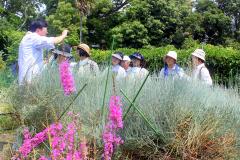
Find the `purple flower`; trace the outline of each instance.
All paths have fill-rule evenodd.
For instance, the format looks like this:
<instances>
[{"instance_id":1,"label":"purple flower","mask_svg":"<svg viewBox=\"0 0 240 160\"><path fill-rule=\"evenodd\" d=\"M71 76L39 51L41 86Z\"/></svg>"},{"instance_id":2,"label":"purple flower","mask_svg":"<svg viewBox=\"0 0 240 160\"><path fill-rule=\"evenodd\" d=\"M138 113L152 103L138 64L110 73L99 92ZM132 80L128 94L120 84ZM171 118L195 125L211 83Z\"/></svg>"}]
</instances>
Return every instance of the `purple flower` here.
<instances>
[{"instance_id":1,"label":"purple flower","mask_svg":"<svg viewBox=\"0 0 240 160\"><path fill-rule=\"evenodd\" d=\"M105 127L103 135L104 149L104 153L103 155L105 160L110 160L114 152L114 149L115 147L121 145L119 144L123 144L123 139L122 141L121 137L117 136L117 132L121 129L123 128L122 114L122 110L121 105L122 107L121 101L119 96L112 96L110 99L109 109L108 122Z\"/></svg>"},{"instance_id":2,"label":"purple flower","mask_svg":"<svg viewBox=\"0 0 240 160\"><path fill-rule=\"evenodd\" d=\"M74 79L72 74L70 70L70 65L68 61L67 60L63 62L59 65L60 78L62 87L63 87L64 93L67 96L71 94L76 91Z\"/></svg>"}]
</instances>

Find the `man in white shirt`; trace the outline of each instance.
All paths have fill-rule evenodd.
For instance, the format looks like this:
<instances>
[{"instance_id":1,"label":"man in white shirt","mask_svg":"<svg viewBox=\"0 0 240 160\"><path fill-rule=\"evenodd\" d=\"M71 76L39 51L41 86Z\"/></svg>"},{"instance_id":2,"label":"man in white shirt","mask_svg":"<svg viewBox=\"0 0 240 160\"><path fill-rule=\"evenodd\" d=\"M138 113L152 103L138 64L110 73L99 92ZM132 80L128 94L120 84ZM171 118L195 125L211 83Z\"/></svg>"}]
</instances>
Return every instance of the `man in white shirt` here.
<instances>
[{"instance_id":1,"label":"man in white shirt","mask_svg":"<svg viewBox=\"0 0 240 160\"><path fill-rule=\"evenodd\" d=\"M192 74L193 79L198 80L204 83L205 84L210 85L211 87L212 83L212 79L207 68L206 67L204 63L205 61L205 52L201 49L196 49L192 54L193 73Z\"/></svg>"},{"instance_id":2,"label":"man in white shirt","mask_svg":"<svg viewBox=\"0 0 240 160\"><path fill-rule=\"evenodd\" d=\"M19 69L19 75L18 80L20 85L31 82L32 78L40 74L42 70L44 65L43 56L43 50L45 49L49 50L55 48L54 44L57 44L63 41L66 36L67 36L68 30L63 31L61 36L55 37L46 37L47 33L47 29L48 25L46 21L39 19L34 21L33 21L30 26L30 30L23 38L20 44L19 49L18 61Z\"/></svg>"}]
</instances>

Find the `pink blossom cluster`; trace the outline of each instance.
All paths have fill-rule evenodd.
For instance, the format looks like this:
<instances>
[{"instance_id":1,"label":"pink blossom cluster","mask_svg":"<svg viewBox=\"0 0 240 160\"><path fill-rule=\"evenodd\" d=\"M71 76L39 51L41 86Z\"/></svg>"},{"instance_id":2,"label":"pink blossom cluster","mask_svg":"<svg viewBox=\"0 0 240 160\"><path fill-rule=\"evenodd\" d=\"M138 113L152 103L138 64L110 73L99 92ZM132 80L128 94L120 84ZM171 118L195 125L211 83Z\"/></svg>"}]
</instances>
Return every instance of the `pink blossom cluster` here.
<instances>
[{"instance_id":1,"label":"pink blossom cluster","mask_svg":"<svg viewBox=\"0 0 240 160\"><path fill-rule=\"evenodd\" d=\"M64 92L65 95L67 96L71 94L76 91L76 89L74 79L70 69L70 65L68 61L68 60L64 61L59 65L60 78L61 84L63 88Z\"/></svg>"},{"instance_id":2,"label":"pink blossom cluster","mask_svg":"<svg viewBox=\"0 0 240 160\"><path fill-rule=\"evenodd\" d=\"M121 129L123 129L122 110L121 106L122 106L120 97L118 96L112 96L110 99L109 109L108 122L105 127L104 130L103 136L104 148L104 155L103 155L105 160L110 160L114 152L114 149L121 144L123 144L123 141L120 136L117 135L118 131Z\"/></svg>"},{"instance_id":3,"label":"pink blossom cluster","mask_svg":"<svg viewBox=\"0 0 240 160\"><path fill-rule=\"evenodd\" d=\"M86 159L88 148L87 149L87 144L84 138L84 141L77 142L75 138L77 130L76 122L74 120L70 123L69 123L65 133L64 130L63 125L60 123L55 123L51 125L41 132L36 134L33 138L30 133L26 128L24 131L24 140L22 145L19 150L20 153L23 158L27 158L30 152L36 147L40 144L42 143L49 138L49 140L51 148L51 154L50 156L52 160L58 160L62 159L67 160L82 160ZM48 158L44 156L40 156L39 160L44 160L48 159ZM77 148L74 144L78 144Z\"/></svg>"}]
</instances>

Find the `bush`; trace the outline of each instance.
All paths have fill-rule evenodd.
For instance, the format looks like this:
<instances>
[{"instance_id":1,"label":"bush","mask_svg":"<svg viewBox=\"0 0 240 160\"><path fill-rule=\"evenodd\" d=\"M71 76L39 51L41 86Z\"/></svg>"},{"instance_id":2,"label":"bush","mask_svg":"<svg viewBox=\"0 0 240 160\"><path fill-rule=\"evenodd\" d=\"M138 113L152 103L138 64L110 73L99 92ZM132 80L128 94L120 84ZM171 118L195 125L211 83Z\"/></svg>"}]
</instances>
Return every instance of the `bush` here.
<instances>
[{"instance_id":1,"label":"bush","mask_svg":"<svg viewBox=\"0 0 240 160\"><path fill-rule=\"evenodd\" d=\"M125 158L129 156L133 159L160 159L166 154L170 157L182 159L188 159L192 156L197 159L220 159L223 157L230 159L239 158L239 146L240 142L239 117L240 112L239 107L239 97L237 93L230 90L225 90L218 87L210 88L201 84L184 80L170 81L159 80L151 76L147 81L135 104L139 107L155 129L161 134L157 136L155 133L138 114L133 107L124 121L124 128L121 134L124 139L124 144L119 151L118 155ZM59 82L58 72L55 70L47 70L39 79L35 79L31 85L19 89L17 85L10 88L11 92L9 96L14 107L21 115L22 120L29 126L34 126L39 131L42 126L49 124L54 120L54 116L58 117L62 112L72 101L72 97L65 97ZM96 77L75 75L75 80L78 91L87 82L87 87L74 102L69 111L80 114L80 119L82 126L83 134L97 141L97 146L101 146L101 139L103 124L101 114L101 107L103 102L104 90L104 82L106 78L106 71ZM132 81L118 81L115 83L116 87L116 94L121 96L123 101L123 110L125 114L130 104L120 93L120 88L128 95L130 99L133 99L139 88L142 80ZM106 100L104 106L106 111L108 108L108 99L113 93L111 77L108 84ZM67 123L68 116L66 114L61 121ZM166 140L163 143L162 139ZM209 147L207 150L205 146Z\"/></svg>"}]
</instances>

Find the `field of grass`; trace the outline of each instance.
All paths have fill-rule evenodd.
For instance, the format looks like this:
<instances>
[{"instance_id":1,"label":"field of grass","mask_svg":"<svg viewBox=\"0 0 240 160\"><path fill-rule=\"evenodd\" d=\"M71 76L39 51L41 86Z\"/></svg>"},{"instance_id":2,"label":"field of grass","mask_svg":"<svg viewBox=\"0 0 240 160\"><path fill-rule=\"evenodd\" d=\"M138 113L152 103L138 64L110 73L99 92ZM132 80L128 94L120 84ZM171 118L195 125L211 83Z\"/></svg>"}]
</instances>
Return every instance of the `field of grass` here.
<instances>
[{"instance_id":1,"label":"field of grass","mask_svg":"<svg viewBox=\"0 0 240 160\"><path fill-rule=\"evenodd\" d=\"M239 159L240 157L240 100L237 91L233 89L225 89L219 86L209 87L196 82L184 80L171 80L167 81L151 76L147 80L129 113L126 116L124 123L124 128L120 133L124 140L124 144L119 148L115 154L115 159L123 158L134 159L204 159L202 160L212 159L216 160L223 159ZM55 121L63 111L72 101L74 95L68 97L64 96L59 80L58 70L53 69L47 71L30 85L22 87L14 84L5 91L5 101L12 105L19 118L20 123L30 127L34 127L37 131L41 131L46 125ZM100 152L102 147L102 130L105 123L108 109L108 102L113 92L113 85L111 75L108 82L106 98L104 105L104 117L102 117L102 110L106 77L106 72L96 76L84 75L75 75L75 82L78 90L87 84L87 86L74 102L68 111L81 114L79 120L81 121L83 134L90 140L95 139ZM124 114L128 109L130 103L126 98L133 100L144 80L134 79L125 79L127 80L116 81L115 86L116 94L122 97ZM64 124L68 123L69 119L66 114L61 120ZM127 94L127 98L122 94Z\"/></svg>"}]
</instances>

